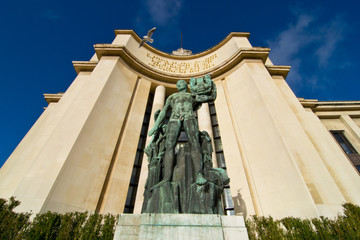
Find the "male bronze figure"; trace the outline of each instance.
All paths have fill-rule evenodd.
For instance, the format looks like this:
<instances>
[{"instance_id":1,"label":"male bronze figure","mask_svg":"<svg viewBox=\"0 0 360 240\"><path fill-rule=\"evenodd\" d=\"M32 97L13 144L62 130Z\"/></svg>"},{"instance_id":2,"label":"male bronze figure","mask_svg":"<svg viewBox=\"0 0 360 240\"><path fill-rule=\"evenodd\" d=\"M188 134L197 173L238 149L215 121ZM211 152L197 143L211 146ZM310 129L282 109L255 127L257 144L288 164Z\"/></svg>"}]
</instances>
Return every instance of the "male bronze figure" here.
<instances>
[{"instance_id":1,"label":"male bronze figure","mask_svg":"<svg viewBox=\"0 0 360 240\"><path fill-rule=\"evenodd\" d=\"M151 188L154 189L163 185L168 182L171 182L174 167L175 149L182 126L188 138L188 140L190 147L190 153L196 176L196 184L200 185L204 185L207 181L203 174L203 165L201 147L199 141L199 130L195 112L201 105L202 103L207 102L214 101L216 97L216 86L210 79L212 87L211 85L212 92L209 94L198 94L194 92L191 93L187 92L188 88L187 82L183 80L179 80L176 85L178 90L178 92L171 95L167 98L165 105L158 117L153 127L149 132L149 137L156 133L159 129L160 124L164 121L167 112L171 109L172 111L167 127L165 143L165 152L163 160L163 180ZM191 86L196 90L196 79L194 79ZM203 87L204 83L199 83L199 88ZM206 76L205 81L211 77Z\"/></svg>"},{"instance_id":2,"label":"male bronze figure","mask_svg":"<svg viewBox=\"0 0 360 240\"><path fill-rule=\"evenodd\" d=\"M211 138L206 131L199 132L199 129L195 111L201 107L202 103L214 101L216 97L216 86L209 75L205 75L204 77L190 78L190 92L187 92L188 88L188 84L183 80L179 80L176 85L179 92L170 95L167 99L163 109L156 112L154 127L149 131L149 135L154 137L144 151L149 157L149 173L144 193L144 200L142 212L149 213L185 213L208 214L223 214L221 203L221 194L226 184L230 183L225 169L213 168L212 160L211 156L213 151L212 147ZM182 127L187 136L188 141L180 147L175 155L175 149ZM163 123L167 114L171 109L171 116L166 126Z\"/></svg>"}]
</instances>

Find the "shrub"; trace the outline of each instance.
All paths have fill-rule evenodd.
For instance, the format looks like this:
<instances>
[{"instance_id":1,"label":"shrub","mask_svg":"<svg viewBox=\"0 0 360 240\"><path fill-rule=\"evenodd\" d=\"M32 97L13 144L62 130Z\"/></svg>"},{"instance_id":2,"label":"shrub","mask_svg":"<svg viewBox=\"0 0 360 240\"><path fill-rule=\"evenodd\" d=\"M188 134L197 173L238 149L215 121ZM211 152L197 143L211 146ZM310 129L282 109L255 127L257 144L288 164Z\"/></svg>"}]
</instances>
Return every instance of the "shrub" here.
<instances>
[{"instance_id":1,"label":"shrub","mask_svg":"<svg viewBox=\"0 0 360 240\"><path fill-rule=\"evenodd\" d=\"M0 239L5 240L22 239L23 234L25 229L29 226L31 213L16 213L12 210L16 207L21 203L12 197L7 201L3 199L0 199Z\"/></svg>"},{"instance_id":2,"label":"shrub","mask_svg":"<svg viewBox=\"0 0 360 240\"><path fill-rule=\"evenodd\" d=\"M17 213L12 210L21 203L12 197L7 201L3 199L0 199L0 240L16 240L20 239L29 240L56 240L64 240L77 239L90 240L94 239L107 240L112 240L114 234L116 223L116 216L110 214L104 215L93 213L91 214L87 212L75 212L62 214L53 212L49 212L41 214L37 214L31 222L30 219L31 213Z\"/></svg>"},{"instance_id":3,"label":"shrub","mask_svg":"<svg viewBox=\"0 0 360 240\"><path fill-rule=\"evenodd\" d=\"M269 239L287 239L296 240L300 239L303 240L312 239L317 240L340 239L360 239L360 207L353 204L347 203L342 205L344 210L343 214L339 214L335 219L331 219L324 217L310 219L303 219L291 217L284 218L279 220L275 220L271 217L260 217L252 216L245 221L249 237L250 240Z\"/></svg>"},{"instance_id":4,"label":"shrub","mask_svg":"<svg viewBox=\"0 0 360 240\"><path fill-rule=\"evenodd\" d=\"M36 215L32 221L30 221L31 213L19 213L12 211L21 203L12 197L8 201L0 198L0 240L35 240L39 239L44 240L50 239L63 240L77 239L86 240L98 239L103 240L113 240L117 216L109 214L105 215L85 212L75 212L62 214L51 212ZM245 222L250 240L256 240L263 239L269 240L273 239L280 240L284 239L296 240L300 239L304 240L311 239L317 240L330 239L360 239L360 207L353 204L347 203L343 205L343 214L339 214L335 219L329 219L324 217L309 219L303 219L291 217L275 220L271 217L261 217L253 216L248 218Z\"/></svg>"}]
</instances>

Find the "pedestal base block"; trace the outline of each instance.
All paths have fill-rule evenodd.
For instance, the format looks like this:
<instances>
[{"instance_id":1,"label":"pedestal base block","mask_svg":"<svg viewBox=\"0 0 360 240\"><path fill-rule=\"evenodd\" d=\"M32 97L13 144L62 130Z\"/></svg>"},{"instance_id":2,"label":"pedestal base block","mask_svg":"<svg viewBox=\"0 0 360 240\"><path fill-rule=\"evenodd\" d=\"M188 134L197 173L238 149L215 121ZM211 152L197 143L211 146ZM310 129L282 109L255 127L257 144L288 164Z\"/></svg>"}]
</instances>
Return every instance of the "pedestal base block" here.
<instances>
[{"instance_id":1,"label":"pedestal base block","mask_svg":"<svg viewBox=\"0 0 360 240\"><path fill-rule=\"evenodd\" d=\"M247 240L248 238L244 220L242 216L224 216L212 214L149 214L121 214L119 218L114 237L114 240L166 240L170 239L177 240L187 239L196 240L208 239L217 240Z\"/></svg>"}]
</instances>

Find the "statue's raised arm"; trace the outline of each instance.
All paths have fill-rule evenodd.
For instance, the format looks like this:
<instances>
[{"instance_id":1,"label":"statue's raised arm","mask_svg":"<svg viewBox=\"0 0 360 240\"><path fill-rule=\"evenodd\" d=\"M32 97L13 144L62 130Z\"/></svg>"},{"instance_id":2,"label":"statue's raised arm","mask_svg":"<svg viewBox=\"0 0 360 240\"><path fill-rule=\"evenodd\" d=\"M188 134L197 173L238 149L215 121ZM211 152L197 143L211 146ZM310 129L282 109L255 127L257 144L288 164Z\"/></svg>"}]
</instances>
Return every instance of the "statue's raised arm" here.
<instances>
[{"instance_id":1,"label":"statue's raised arm","mask_svg":"<svg viewBox=\"0 0 360 240\"><path fill-rule=\"evenodd\" d=\"M216 85L215 84L210 77L210 75L205 75L204 77L198 78L191 78L190 81L190 89L191 93L194 97L196 102L201 103L214 101L216 99L217 93Z\"/></svg>"}]
</instances>

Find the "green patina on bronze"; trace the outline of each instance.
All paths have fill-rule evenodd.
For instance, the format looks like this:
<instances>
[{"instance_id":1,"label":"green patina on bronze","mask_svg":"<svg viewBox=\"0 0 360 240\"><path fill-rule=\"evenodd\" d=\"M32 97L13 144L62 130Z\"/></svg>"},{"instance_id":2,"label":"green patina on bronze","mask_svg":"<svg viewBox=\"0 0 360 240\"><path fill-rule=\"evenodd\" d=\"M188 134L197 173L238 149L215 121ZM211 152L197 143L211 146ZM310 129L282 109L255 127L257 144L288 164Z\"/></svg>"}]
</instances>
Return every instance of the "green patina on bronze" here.
<instances>
[{"instance_id":1,"label":"green patina on bronze","mask_svg":"<svg viewBox=\"0 0 360 240\"><path fill-rule=\"evenodd\" d=\"M148 157L149 165L149 171L144 194L144 200L142 212L151 213L185 213L222 214L221 199L221 194L224 187L230 181L223 169L213 168L211 156L213 152L210 135L205 131L199 132L198 124L195 111L199 109L202 103L213 101L217 98L216 86L209 75L199 78L194 78L190 79L190 87L191 93L188 92L188 86L185 80L178 80L177 85L178 92L171 95L167 98L164 108L156 112L154 126L149 132L149 136L153 136L145 151ZM183 128L189 141L175 154L175 149L180 133ZM167 125L164 122L167 112L171 110L171 115Z\"/></svg>"}]
</instances>

